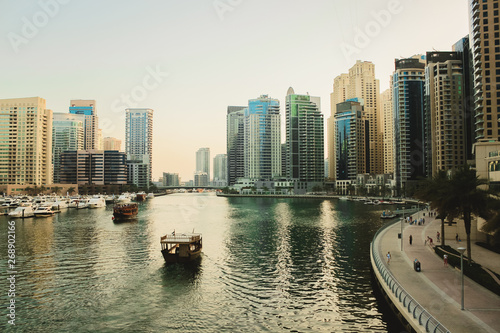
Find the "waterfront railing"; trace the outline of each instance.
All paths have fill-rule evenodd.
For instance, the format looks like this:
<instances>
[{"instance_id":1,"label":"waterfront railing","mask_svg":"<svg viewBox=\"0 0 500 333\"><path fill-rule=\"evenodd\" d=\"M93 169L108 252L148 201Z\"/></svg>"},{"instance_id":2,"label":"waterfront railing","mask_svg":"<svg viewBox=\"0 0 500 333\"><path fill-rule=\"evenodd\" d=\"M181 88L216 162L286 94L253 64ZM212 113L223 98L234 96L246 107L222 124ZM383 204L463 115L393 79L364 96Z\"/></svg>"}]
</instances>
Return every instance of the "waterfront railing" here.
<instances>
[{"instance_id":1,"label":"waterfront railing","mask_svg":"<svg viewBox=\"0 0 500 333\"><path fill-rule=\"evenodd\" d=\"M390 222L382 227L376 232L370 245L371 247L371 252L372 260L375 264L376 268L386 284L393 294L413 318L417 320L420 325L424 327L426 332L441 333L449 333L450 331L435 318L409 294L391 273L380 256L379 252L375 248L375 240L381 232L394 224L400 222Z\"/></svg>"}]
</instances>

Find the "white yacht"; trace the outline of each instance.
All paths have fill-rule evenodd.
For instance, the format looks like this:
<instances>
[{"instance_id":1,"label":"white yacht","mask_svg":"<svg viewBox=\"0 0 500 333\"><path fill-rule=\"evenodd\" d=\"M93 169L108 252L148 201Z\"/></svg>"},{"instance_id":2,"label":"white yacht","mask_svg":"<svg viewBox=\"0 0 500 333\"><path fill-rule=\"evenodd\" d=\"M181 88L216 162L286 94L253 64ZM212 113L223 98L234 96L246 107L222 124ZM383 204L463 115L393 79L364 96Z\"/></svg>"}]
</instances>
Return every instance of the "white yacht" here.
<instances>
[{"instance_id":1,"label":"white yacht","mask_svg":"<svg viewBox=\"0 0 500 333\"><path fill-rule=\"evenodd\" d=\"M88 202L88 208L99 208L106 207L106 202L103 196L93 196Z\"/></svg>"},{"instance_id":2,"label":"white yacht","mask_svg":"<svg viewBox=\"0 0 500 333\"><path fill-rule=\"evenodd\" d=\"M34 212L35 217L45 217L52 216L56 213L48 206L39 206Z\"/></svg>"},{"instance_id":3,"label":"white yacht","mask_svg":"<svg viewBox=\"0 0 500 333\"><path fill-rule=\"evenodd\" d=\"M30 204L23 203L15 209L15 210L8 213L9 217L18 218L33 217L34 215L34 211L32 205Z\"/></svg>"},{"instance_id":4,"label":"white yacht","mask_svg":"<svg viewBox=\"0 0 500 333\"><path fill-rule=\"evenodd\" d=\"M147 198L150 199L154 198L154 193L150 192L149 194L148 192Z\"/></svg>"},{"instance_id":5,"label":"white yacht","mask_svg":"<svg viewBox=\"0 0 500 333\"><path fill-rule=\"evenodd\" d=\"M66 209L68 208L68 202L66 200L58 199L56 201L52 203L52 206L51 206L53 210L57 210Z\"/></svg>"},{"instance_id":6,"label":"white yacht","mask_svg":"<svg viewBox=\"0 0 500 333\"><path fill-rule=\"evenodd\" d=\"M124 203L130 203L131 201L131 199L129 193L122 193L117 199L117 203L123 204Z\"/></svg>"}]
</instances>

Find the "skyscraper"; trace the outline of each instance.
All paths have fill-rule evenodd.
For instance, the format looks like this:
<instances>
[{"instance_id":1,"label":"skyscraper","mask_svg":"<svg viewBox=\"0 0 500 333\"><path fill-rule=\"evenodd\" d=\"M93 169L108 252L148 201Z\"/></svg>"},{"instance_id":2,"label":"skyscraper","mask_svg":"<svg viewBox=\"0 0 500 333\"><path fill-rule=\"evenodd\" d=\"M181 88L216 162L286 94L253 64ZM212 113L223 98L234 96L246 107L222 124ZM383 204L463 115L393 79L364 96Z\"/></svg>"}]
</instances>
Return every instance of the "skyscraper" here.
<instances>
[{"instance_id":1,"label":"skyscraper","mask_svg":"<svg viewBox=\"0 0 500 333\"><path fill-rule=\"evenodd\" d=\"M294 90L290 87L288 90L286 98L286 162L287 178L293 180L304 183L302 187L307 187L307 190L311 190L314 186L318 185L322 186L324 179L324 125L323 116L320 110L320 98L307 95L303 95L295 94Z\"/></svg>"},{"instance_id":2,"label":"skyscraper","mask_svg":"<svg viewBox=\"0 0 500 333\"><path fill-rule=\"evenodd\" d=\"M470 45L472 46L472 52L474 71L474 89L475 93L474 97L475 105L475 141L483 139L491 139L498 140L500 136L500 68L499 63L500 59L499 32L499 3L495 0L469 0Z\"/></svg>"},{"instance_id":3,"label":"skyscraper","mask_svg":"<svg viewBox=\"0 0 500 333\"><path fill-rule=\"evenodd\" d=\"M98 149L98 120L95 100L83 100L80 99L76 100L71 100L70 103L69 112L72 114L76 114L83 115L85 119L84 128L84 149Z\"/></svg>"},{"instance_id":4,"label":"skyscraper","mask_svg":"<svg viewBox=\"0 0 500 333\"><path fill-rule=\"evenodd\" d=\"M245 106L228 106L227 113L227 178L228 186L234 185L237 179L244 177L244 113Z\"/></svg>"},{"instance_id":5,"label":"skyscraper","mask_svg":"<svg viewBox=\"0 0 500 333\"><path fill-rule=\"evenodd\" d=\"M54 173L53 176L54 183L60 183L60 153L67 151L83 150L84 144L84 129L85 117L84 115L65 113L53 113L52 142L53 168Z\"/></svg>"},{"instance_id":6,"label":"skyscraper","mask_svg":"<svg viewBox=\"0 0 500 333\"><path fill-rule=\"evenodd\" d=\"M125 150L128 161L130 182L144 188L144 184L148 187L152 180L152 149L153 127L153 110L145 108L127 108L126 113Z\"/></svg>"},{"instance_id":7,"label":"skyscraper","mask_svg":"<svg viewBox=\"0 0 500 333\"><path fill-rule=\"evenodd\" d=\"M213 178L214 186L225 186L227 183L227 155L225 154L219 154L214 157L213 162Z\"/></svg>"},{"instance_id":8,"label":"skyscraper","mask_svg":"<svg viewBox=\"0 0 500 333\"><path fill-rule=\"evenodd\" d=\"M366 173L368 154L367 148L368 142L368 138L366 134L368 124L362 108L361 103L353 101L348 101L337 104L337 111L334 116L334 123L335 147L334 154L336 169L335 179L338 181L348 180L352 181L356 180L357 175Z\"/></svg>"},{"instance_id":9,"label":"skyscraper","mask_svg":"<svg viewBox=\"0 0 500 333\"><path fill-rule=\"evenodd\" d=\"M52 184L53 179L52 168L52 110L46 109L46 100L39 97L26 98L0 99L0 184L16 184L45 185Z\"/></svg>"},{"instance_id":10,"label":"skyscraper","mask_svg":"<svg viewBox=\"0 0 500 333\"><path fill-rule=\"evenodd\" d=\"M394 134L395 138L394 145L394 162L396 186L404 192L408 184L419 179L426 176L426 165L424 148L426 144L426 138L424 132L424 123L425 119L424 108L425 57L421 55L406 59L395 59L395 71L393 75L393 92Z\"/></svg>"},{"instance_id":11,"label":"skyscraper","mask_svg":"<svg viewBox=\"0 0 500 333\"><path fill-rule=\"evenodd\" d=\"M381 93L381 105L383 116L383 141L384 163L384 174L394 174L394 119L393 106L392 89L390 88ZM391 82L390 86L392 86L392 77Z\"/></svg>"},{"instance_id":12,"label":"skyscraper","mask_svg":"<svg viewBox=\"0 0 500 333\"><path fill-rule=\"evenodd\" d=\"M202 172L206 173L208 178L208 181L210 181L210 149L208 148L200 148L196 153L196 168L195 173Z\"/></svg>"},{"instance_id":13,"label":"skyscraper","mask_svg":"<svg viewBox=\"0 0 500 333\"><path fill-rule=\"evenodd\" d=\"M249 106L245 109L244 146L244 151L245 157L244 161L245 171L245 177L252 179L270 179L281 175L281 146L280 113L279 100L270 98L266 95L262 95L258 98L249 100Z\"/></svg>"},{"instance_id":14,"label":"skyscraper","mask_svg":"<svg viewBox=\"0 0 500 333\"><path fill-rule=\"evenodd\" d=\"M427 52L426 56L427 64L425 72L425 85L426 133L426 149L427 175L432 176L440 170L445 171L457 169L466 164L466 137L463 98L464 93L462 61L459 54L455 52Z\"/></svg>"},{"instance_id":15,"label":"skyscraper","mask_svg":"<svg viewBox=\"0 0 500 333\"><path fill-rule=\"evenodd\" d=\"M345 101L357 98L363 107L365 115L368 121L369 160L367 162L367 172L370 173L380 174L384 172L383 149L383 136L382 129L383 125L382 114L379 103L379 81L375 77L375 65L367 61L357 61L355 65L349 69L349 74L341 74L334 79L333 91L331 95L331 116L328 124L329 126L328 146L331 148L335 147L334 141L333 131L331 127L334 123L333 118L336 112L336 105ZM332 177L335 166L330 164L330 177ZM333 154L329 152L329 158L333 160Z\"/></svg>"}]
</instances>

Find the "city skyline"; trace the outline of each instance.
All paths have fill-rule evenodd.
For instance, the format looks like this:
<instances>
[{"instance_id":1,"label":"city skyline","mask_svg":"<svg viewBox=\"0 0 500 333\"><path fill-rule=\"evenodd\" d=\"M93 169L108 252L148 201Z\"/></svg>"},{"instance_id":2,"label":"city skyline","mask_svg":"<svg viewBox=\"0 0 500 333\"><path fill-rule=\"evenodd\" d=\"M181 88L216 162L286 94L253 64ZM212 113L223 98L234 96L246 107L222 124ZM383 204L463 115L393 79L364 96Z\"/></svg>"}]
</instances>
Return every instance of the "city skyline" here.
<instances>
[{"instance_id":1,"label":"city skyline","mask_svg":"<svg viewBox=\"0 0 500 333\"><path fill-rule=\"evenodd\" d=\"M291 3L243 2L211 2L201 3L196 7L186 3L164 2L150 8L139 3L53 2L10 3L4 4L3 38L0 45L4 50L4 60L11 65L4 69L0 98L42 97L47 101L47 108L56 113L67 112L70 101L76 99L92 99L98 103L99 126L103 137L125 138L125 108L150 108L155 110L153 178L158 179L164 172L177 173L185 180L193 179L194 152L201 146L210 147L213 155L226 153L226 111L228 105L244 105L249 99L265 94L280 100L282 116L287 87L322 98L321 110L326 120L330 115L329 95L332 90L333 79L353 66L358 59L375 63L375 76L380 82L380 93L388 88L395 58L404 58L434 50L448 51L455 42L469 33L467 1L446 1L434 2L372 1L364 3L337 4L327 1L316 2L314 6L304 1ZM416 18L427 16L427 6L432 6L434 12L445 12L438 28L410 25ZM306 51L298 40L303 40L315 46L315 52ZM259 18L259 27L249 24Z\"/></svg>"}]
</instances>

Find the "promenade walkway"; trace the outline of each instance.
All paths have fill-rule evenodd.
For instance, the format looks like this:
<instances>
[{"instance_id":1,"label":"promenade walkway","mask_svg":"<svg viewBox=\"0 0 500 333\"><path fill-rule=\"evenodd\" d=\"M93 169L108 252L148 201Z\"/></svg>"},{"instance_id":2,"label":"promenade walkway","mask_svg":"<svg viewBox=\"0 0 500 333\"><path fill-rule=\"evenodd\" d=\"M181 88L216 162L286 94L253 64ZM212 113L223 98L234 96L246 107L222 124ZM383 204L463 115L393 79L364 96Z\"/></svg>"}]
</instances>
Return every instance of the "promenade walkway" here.
<instances>
[{"instance_id":1,"label":"promenade walkway","mask_svg":"<svg viewBox=\"0 0 500 333\"><path fill-rule=\"evenodd\" d=\"M386 254L390 251L392 257L389 263L385 262L389 270L410 295L438 320L452 332L500 332L500 297L471 280L465 277L465 310L461 311L461 275L460 271L449 266L445 267L441 258L437 256L429 245L425 245L425 240L429 235L434 241L434 245L440 245L436 241L436 232L440 230L440 221L426 216L426 223L420 226L403 223L403 251L401 251L401 240L397 237L401 230L401 223L397 223L382 231L375 241L374 246L382 258L386 258ZM474 245L472 250L474 260L497 272L500 265L500 255ZM455 247L466 245L464 241L456 245L455 234L446 236L446 244ZM418 259L421 263L421 272L415 272L413 266L414 259ZM409 234L414 238L411 246L409 243Z\"/></svg>"}]
</instances>

